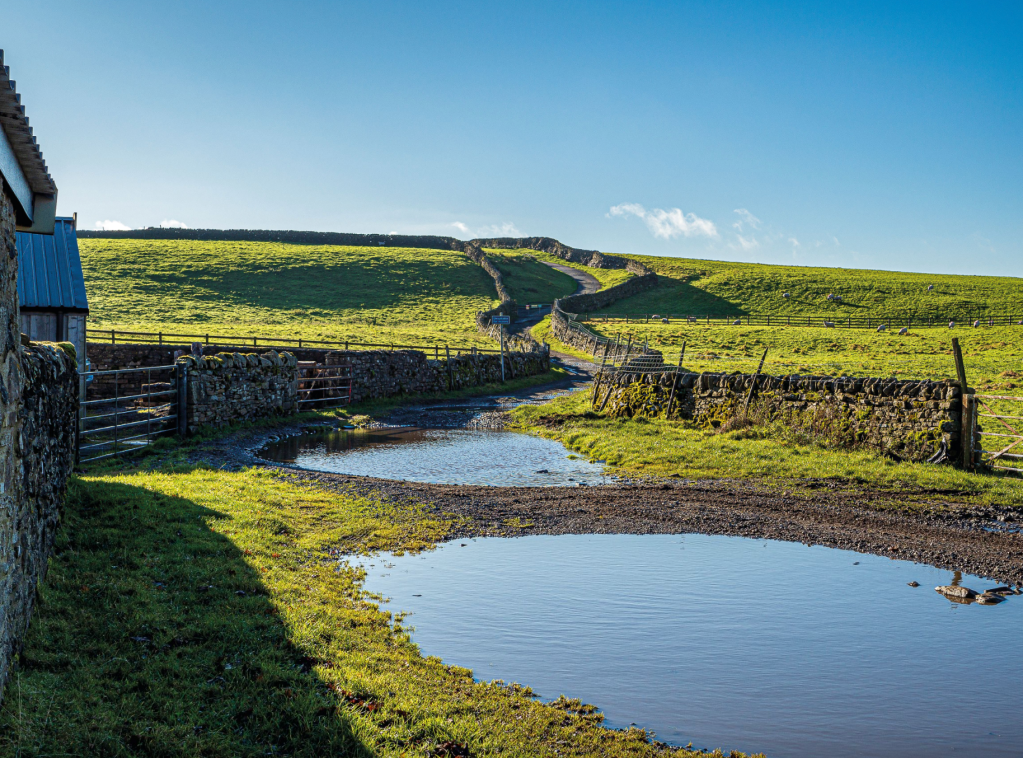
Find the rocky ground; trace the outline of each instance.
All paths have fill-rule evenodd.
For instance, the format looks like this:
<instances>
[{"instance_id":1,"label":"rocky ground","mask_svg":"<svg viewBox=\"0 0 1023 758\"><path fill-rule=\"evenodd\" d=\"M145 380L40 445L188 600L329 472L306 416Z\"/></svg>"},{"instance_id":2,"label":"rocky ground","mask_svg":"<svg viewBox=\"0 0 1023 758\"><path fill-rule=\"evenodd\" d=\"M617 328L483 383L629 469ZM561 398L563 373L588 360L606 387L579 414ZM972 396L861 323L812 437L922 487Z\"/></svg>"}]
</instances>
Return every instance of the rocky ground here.
<instances>
[{"instance_id":1,"label":"rocky ground","mask_svg":"<svg viewBox=\"0 0 1023 758\"><path fill-rule=\"evenodd\" d=\"M691 481L678 479L621 481L611 485L588 487L494 487L422 484L306 471L260 459L256 452L271 440L312 430L306 425L285 425L275 429L239 433L204 445L193 455L195 461L232 469L253 465L277 469L297 482L341 492L375 492L388 499L424 501L436 512L464 518L455 537L598 533L705 533L802 542L909 560L979 575L1011 584L1023 585L1023 515L1008 509L962 507L951 493L931 493L933 508L910 512L891 509L892 494L828 480L803 482L799 493L781 492L765 484L731 480ZM500 424L502 409L521 402L540 402L558 392L582 385L589 379L589 365L579 362L571 380L504 398L400 408L387 419L388 423L419 426L463 426L467 423Z\"/></svg>"}]
</instances>

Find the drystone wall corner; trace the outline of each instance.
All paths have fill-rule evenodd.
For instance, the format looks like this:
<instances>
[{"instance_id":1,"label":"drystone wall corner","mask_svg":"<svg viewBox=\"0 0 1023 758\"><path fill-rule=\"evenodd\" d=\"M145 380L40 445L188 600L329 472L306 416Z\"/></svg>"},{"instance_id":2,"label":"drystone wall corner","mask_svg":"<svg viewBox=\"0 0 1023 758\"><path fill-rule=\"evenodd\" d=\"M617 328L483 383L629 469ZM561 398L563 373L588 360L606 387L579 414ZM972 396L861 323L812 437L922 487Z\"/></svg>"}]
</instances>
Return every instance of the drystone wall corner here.
<instances>
[{"instance_id":1,"label":"drystone wall corner","mask_svg":"<svg viewBox=\"0 0 1023 758\"><path fill-rule=\"evenodd\" d=\"M193 433L204 427L221 425L275 415L290 415L298 411L298 370L296 357L288 352L267 351L261 354L248 354L224 352L204 357L184 356L177 358L177 365L187 369L186 411L188 432Z\"/></svg>"}]
</instances>

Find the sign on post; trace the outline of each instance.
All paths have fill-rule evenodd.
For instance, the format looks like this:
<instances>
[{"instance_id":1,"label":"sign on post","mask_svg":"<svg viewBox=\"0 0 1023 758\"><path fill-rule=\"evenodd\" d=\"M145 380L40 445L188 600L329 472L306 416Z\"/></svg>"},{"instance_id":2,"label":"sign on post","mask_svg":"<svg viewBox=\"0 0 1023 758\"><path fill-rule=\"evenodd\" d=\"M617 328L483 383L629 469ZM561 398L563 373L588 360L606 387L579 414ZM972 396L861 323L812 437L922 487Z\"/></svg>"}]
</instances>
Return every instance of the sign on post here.
<instances>
[{"instance_id":1,"label":"sign on post","mask_svg":"<svg viewBox=\"0 0 1023 758\"><path fill-rule=\"evenodd\" d=\"M492 317L492 323L502 325L510 325L510 316L504 315L496 315Z\"/></svg>"}]
</instances>

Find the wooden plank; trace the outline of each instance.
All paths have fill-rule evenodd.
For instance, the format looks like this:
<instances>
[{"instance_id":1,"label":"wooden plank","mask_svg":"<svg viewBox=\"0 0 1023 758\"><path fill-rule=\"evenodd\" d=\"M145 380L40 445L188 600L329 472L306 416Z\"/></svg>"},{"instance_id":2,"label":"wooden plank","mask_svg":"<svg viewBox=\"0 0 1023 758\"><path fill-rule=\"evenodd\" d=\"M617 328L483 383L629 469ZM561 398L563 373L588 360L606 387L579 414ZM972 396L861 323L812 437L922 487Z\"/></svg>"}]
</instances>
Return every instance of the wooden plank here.
<instances>
[{"instance_id":1,"label":"wooden plank","mask_svg":"<svg viewBox=\"0 0 1023 758\"><path fill-rule=\"evenodd\" d=\"M968 390L967 378L961 349L958 338L954 337L951 341L956 369L962 393L966 394Z\"/></svg>"},{"instance_id":2,"label":"wooden plank","mask_svg":"<svg viewBox=\"0 0 1023 758\"><path fill-rule=\"evenodd\" d=\"M758 380L768 353L768 349L765 349L764 353L760 361L757 371L751 381L751 385L744 404L742 414L744 418L747 413L749 405L756 388Z\"/></svg>"}]
</instances>

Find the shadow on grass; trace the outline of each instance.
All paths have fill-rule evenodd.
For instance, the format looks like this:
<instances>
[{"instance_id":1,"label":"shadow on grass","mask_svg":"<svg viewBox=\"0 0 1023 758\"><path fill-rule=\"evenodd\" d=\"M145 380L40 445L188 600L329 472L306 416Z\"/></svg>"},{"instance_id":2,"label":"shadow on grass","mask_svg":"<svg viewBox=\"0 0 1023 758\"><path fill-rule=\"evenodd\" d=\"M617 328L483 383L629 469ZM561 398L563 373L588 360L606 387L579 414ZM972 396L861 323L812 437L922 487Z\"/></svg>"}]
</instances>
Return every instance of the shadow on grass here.
<instances>
[{"instance_id":1,"label":"shadow on grass","mask_svg":"<svg viewBox=\"0 0 1023 758\"><path fill-rule=\"evenodd\" d=\"M0 755L325 755L368 756L372 754L354 732L355 727L312 667L317 664L293 645L290 631L281 621L258 572L234 544L208 527L207 522L227 517L188 500L117 482L73 480L63 525L26 643L0 708Z\"/></svg>"}]
</instances>

